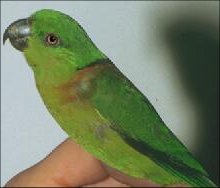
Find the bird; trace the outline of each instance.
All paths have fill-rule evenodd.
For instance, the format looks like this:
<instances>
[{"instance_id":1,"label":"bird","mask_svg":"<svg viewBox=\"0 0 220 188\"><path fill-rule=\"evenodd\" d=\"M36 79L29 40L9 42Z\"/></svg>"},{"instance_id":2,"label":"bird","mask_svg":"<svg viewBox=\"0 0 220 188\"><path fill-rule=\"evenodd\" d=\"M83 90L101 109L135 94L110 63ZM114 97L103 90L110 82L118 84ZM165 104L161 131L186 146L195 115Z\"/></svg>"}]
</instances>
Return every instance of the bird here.
<instances>
[{"instance_id":1,"label":"bird","mask_svg":"<svg viewBox=\"0 0 220 188\"><path fill-rule=\"evenodd\" d=\"M36 86L44 103L48 110L56 121L67 134L86 151L90 153L105 164L121 172L126 175L140 179L147 179L159 185L164 186L179 184L183 184L188 186L205 187L215 187L216 185L211 181L207 172L183 144L166 125L146 96L144 96L141 92L116 66L92 41L86 32L75 19L61 12L50 9L43 9L35 12L28 18L18 20L9 25L6 29L3 36L3 44L8 39L14 48L22 52L30 68L33 70Z\"/></svg>"}]
</instances>

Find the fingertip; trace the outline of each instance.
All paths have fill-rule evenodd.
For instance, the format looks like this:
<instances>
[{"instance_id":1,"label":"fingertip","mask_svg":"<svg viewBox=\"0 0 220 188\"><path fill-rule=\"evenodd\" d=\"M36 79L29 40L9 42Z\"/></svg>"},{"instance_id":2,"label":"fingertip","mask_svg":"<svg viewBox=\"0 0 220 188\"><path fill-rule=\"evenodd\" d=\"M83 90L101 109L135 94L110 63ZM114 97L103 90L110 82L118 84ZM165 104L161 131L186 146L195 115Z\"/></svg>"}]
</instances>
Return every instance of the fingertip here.
<instances>
[{"instance_id":1,"label":"fingertip","mask_svg":"<svg viewBox=\"0 0 220 188\"><path fill-rule=\"evenodd\" d=\"M49 187L77 187L88 184L92 184L102 180L108 176L106 172L98 160L97 160L91 155L83 150L80 146L69 139L67 139L53 150L47 157L38 163L31 167L25 170L14 177L4 186L9 187Z\"/></svg>"},{"instance_id":2,"label":"fingertip","mask_svg":"<svg viewBox=\"0 0 220 188\"><path fill-rule=\"evenodd\" d=\"M111 177L109 177L105 179L104 180L97 183L84 186L85 187L130 187L130 186L120 182Z\"/></svg>"},{"instance_id":3,"label":"fingertip","mask_svg":"<svg viewBox=\"0 0 220 188\"><path fill-rule=\"evenodd\" d=\"M106 172L98 160L95 159L92 155L85 151L77 144L71 140L67 139L56 148L47 158L43 161L41 165L48 169L52 172L54 181L60 184L62 184L70 186L79 186L96 182L101 180L107 177L107 173Z\"/></svg>"}]
</instances>

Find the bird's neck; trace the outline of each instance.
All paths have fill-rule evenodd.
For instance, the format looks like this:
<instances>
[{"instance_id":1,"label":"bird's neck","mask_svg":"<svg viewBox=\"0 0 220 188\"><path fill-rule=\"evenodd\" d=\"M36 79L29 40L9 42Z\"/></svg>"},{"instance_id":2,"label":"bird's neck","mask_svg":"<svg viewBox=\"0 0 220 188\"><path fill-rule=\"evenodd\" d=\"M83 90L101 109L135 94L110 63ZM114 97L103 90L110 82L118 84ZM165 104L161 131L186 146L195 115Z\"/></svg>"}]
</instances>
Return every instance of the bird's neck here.
<instances>
[{"instance_id":1,"label":"bird's neck","mask_svg":"<svg viewBox=\"0 0 220 188\"><path fill-rule=\"evenodd\" d=\"M83 101L87 98L85 97L94 90L93 79L95 79L100 72L111 64L109 60L108 59L104 59L104 60L93 62L95 63L80 70L74 72L70 75L57 84L51 83L47 81L45 76L45 82L42 82L42 80L36 80L37 86L38 89L47 107L51 108L51 109L65 105L84 102Z\"/></svg>"},{"instance_id":2,"label":"bird's neck","mask_svg":"<svg viewBox=\"0 0 220 188\"><path fill-rule=\"evenodd\" d=\"M73 49L59 48L55 49L53 48L49 48L44 45L42 45L40 41L33 39L29 40L29 47L24 50L24 55L29 65L34 72L35 78L37 85L41 85L49 87L58 86L66 82L72 78L76 72L90 65L99 60L106 58L105 54L102 53L95 45L91 44L81 49Z\"/></svg>"}]
</instances>

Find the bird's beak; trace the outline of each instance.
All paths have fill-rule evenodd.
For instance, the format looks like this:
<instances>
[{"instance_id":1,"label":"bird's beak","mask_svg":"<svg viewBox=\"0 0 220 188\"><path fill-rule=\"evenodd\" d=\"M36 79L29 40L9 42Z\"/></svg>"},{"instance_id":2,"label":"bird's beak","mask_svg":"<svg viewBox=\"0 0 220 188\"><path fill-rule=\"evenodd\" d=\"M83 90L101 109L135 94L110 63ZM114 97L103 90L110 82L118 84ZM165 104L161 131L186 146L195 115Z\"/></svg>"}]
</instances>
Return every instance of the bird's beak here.
<instances>
[{"instance_id":1,"label":"bird's beak","mask_svg":"<svg viewBox=\"0 0 220 188\"><path fill-rule=\"evenodd\" d=\"M22 51L26 48L28 47L28 38L31 34L31 24L29 19L19 19L8 26L4 33L3 38L3 45L7 39L9 39L11 43L17 50Z\"/></svg>"}]
</instances>

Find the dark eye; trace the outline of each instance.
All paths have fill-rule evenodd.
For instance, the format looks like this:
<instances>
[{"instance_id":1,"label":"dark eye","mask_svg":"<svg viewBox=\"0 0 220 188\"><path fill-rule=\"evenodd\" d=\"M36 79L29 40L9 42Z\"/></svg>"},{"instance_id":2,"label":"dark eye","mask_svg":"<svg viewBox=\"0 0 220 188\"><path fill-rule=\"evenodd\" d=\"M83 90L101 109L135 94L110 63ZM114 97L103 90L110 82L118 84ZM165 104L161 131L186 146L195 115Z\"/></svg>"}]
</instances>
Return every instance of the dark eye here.
<instances>
[{"instance_id":1,"label":"dark eye","mask_svg":"<svg viewBox=\"0 0 220 188\"><path fill-rule=\"evenodd\" d=\"M45 42L50 45L54 45L53 46L58 44L59 42L59 38L54 34L51 33L47 35L45 39Z\"/></svg>"}]
</instances>

